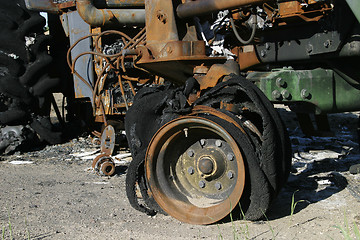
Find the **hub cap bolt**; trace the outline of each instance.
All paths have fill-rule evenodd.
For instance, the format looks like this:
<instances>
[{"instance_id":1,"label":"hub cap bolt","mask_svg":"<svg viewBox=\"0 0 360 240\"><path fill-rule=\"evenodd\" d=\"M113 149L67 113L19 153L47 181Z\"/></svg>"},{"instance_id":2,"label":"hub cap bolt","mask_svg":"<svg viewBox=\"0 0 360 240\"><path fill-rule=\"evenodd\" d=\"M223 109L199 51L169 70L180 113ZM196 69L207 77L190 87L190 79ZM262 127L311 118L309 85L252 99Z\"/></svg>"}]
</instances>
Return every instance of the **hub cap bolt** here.
<instances>
[{"instance_id":1,"label":"hub cap bolt","mask_svg":"<svg viewBox=\"0 0 360 240\"><path fill-rule=\"evenodd\" d=\"M194 173L194 168L193 167L189 167L188 170L187 170L190 175L193 175Z\"/></svg>"},{"instance_id":2,"label":"hub cap bolt","mask_svg":"<svg viewBox=\"0 0 360 240\"><path fill-rule=\"evenodd\" d=\"M233 179L234 177L234 173L231 171L230 170L227 174L227 175L229 179Z\"/></svg>"},{"instance_id":3,"label":"hub cap bolt","mask_svg":"<svg viewBox=\"0 0 360 240\"><path fill-rule=\"evenodd\" d=\"M300 94L303 100L304 99L310 99L310 92L306 89L302 89L301 92L301 94Z\"/></svg>"},{"instance_id":4,"label":"hub cap bolt","mask_svg":"<svg viewBox=\"0 0 360 240\"><path fill-rule=\"evenodd\" d=\"M200 141L200 145L203 146L206 144L206 140L205 139L201 139Z\"/></svg>"},{"instance_id":5,"label":"hub cap bolt","mask_svg":"<svg viewBox=\"0 0 360 240\"><path fill-rule=\"evenodd\" d=\"M221 147L222 146L222 142L220 140L216 140L215 143L215 144L217 147Z\"/></svg>"},{"instance_id":6,"label":"hub cap bolt","mask_svg":"<svg viewBox=\"0 0 360 240\"><path fill-rule=\"evenodd\" d=\"M234 159L234 155L232 153L228 153L230 154L227 154L227 158L229 161L233 161Z\"/></svg>"},{"instance_id":7,"label":"hub cap bolt","mask_svg":"<svg viewBox=\"0 0 360 240\"><path fill-rule=\"evenodd\" d=\"M187 150L189 151L187 152L189 157L193 157L194 155L194 151L190 149L191 150Z\"/></svg>"},{"instance_id":8,"label":"hub cap bolt","mask_svg":"<svg viewBox=\"0 0 360 240\"><path fill-rule=\"evenodd\" d=\"M276 100L280 100L281 98L281 94L278 90L274 90L273 92L272 90L272 98Z\"/></svg>"},{"instance_id":9,"label":"hub cap bolt","mask_svg":"<svg viewBox=\"0 0 360 240\"><path fill-rule=\"evenodd\" d=\"M220 182L216 182L215 185L215 187L217 190L221 190L222 186Z\"/></svg>"},{"instance_id":10,"label":"hub cap bolt","mask_svg":"<svg viewBox=\"0 0 360 240\"><path fill-rule=\"evenodd\" d=\"M284 87L286 84L285 80L279 77L279 78L276 79L276 85L279 87Z\"/></svg>"},{"instance_id":11,"label":"hub cap bolt","mask_svg":"<svg viewBox=\"0 0 360 240\"><path fill-rule=\"evenodd\" d=\"M199 180L199 186L200 188L204 188L205 187L205 183L202 179L200 182Z\"/></svg>"},{"instance_id":12,"label":"hub cap bolt","mask_svg":"<svg viewBox=\"0 0 360 240\"><path fill-rule=\"evenodd\" d=\"M289 91L285 90L284 89L281 93L281 94L283 98L288 100L291 99L291 95Z\"/></svg>"},{"instance_id":13,"label":"hub cap bolt","mask_svg":"<svg viewBox=\"0 0 360 240\"><path fill-rule=\"evenodd\" d=\"M204 174L211 174L213 172L214 168L214 163L212 162L210 158L206 157L202 158L198 161L198 167L201 173Z\"/></svg>"}]
</instances>

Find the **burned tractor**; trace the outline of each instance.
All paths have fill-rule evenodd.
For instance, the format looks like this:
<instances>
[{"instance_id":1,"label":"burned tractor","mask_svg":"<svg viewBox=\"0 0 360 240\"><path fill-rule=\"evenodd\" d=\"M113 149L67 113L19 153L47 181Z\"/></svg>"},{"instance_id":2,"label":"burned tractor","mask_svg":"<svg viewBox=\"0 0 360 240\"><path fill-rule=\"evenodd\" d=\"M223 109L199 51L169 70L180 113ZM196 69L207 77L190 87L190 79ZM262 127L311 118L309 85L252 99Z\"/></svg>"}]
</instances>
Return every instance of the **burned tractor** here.
<instances>
[{"instance_id":1,"label":"burned tractor","mask_svg":"<svg viewBox=\"0 0 360 240\"><path fill-rule=\"evenodd\" d=\"M151 215L157 212L164 212L184 222L195 224L208 224L219 221L236 209L247 220L257 220L264 216L271 203L287 180L291 163L291 147L287 131L272 103L284 103L297 113L303 125L310 126L309 114L314 114L317 121L325 120L326 113L360 110L360 75L356 68L360 55L360 6L356 0L181 0L175 1L145 0L32 0L3 2L1 8L0 86L1 108L0 119L3 135L12 131L20 139L24 128L50 142L57 142L61 136L48 119L50 103L54 103L52 92L62 92L67 100L67 119L58 111L58 118L65 123L79 118L90 126L102 125L102 131L94 132L100 137L102 153L92 165L105 175L113 172L112 154L124 129L133 159L129 166L126 181L126 191L131 205L138 210ZM50 37L42 34L40 27L44 23L34 11L48 12ZM327 125L319 124L319 131Z\"/></svg>"}]
</instances>

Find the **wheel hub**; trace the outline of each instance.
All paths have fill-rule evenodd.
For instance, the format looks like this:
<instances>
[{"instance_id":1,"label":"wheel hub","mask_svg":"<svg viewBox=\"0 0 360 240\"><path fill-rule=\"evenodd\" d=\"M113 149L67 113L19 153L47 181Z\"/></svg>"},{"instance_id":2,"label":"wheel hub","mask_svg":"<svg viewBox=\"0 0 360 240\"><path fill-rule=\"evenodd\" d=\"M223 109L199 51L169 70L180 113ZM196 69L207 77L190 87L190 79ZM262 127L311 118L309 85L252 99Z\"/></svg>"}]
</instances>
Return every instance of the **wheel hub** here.
<instances>
[{"instance_id":1,"label":"wheel hub","mask_svg":"<svg viewBox=\"0 0 360 240\"><path fill-rule=\"evenodd\" d=\"M241 152L236 142L226 130L219 125L205 118L190 116L176 119L163 126L154 136L148 148L145 161L146 175L152 195L161 208L169 214L181 221L196 224L206 224L218 221L227 215L237 204L241 197L245 182L245 170Z\"/></svg>"},{"instance_id":2,"label":"wheel hub","mask_svg":"<svg viewBox=\"0 0 360 240\"><path fill-rule=\"evenodd\" d=\"M213 173L214 169L214 160L207 156L204 156L203 158L202 156L198 162L198 168L201 174L207 175Z\"/></svg>"},{"instance_id":3,"label":"wheel hub","mask_svg":"<svg viewBox=\"0 0 360 240\"><path fill-rule=\"evenodd\" d=\"M192 144L179 159L176 165L176 172L183 172L187 174L178 174L177 177L182 186L192 198L201 197L211 198L215 202L224 197L231 192L235 184L235 176L237 173L237 163L228 160L228 155L234 155L233 151L228 143L222 140L213 138L215 139L206 139L206 145L203 139ZM212 202L207 201L207 205L203 203L196 203L200 207L210 206ZM230 178L227 176L229 175L233 176Z\"/></svg>"}]
</instances>

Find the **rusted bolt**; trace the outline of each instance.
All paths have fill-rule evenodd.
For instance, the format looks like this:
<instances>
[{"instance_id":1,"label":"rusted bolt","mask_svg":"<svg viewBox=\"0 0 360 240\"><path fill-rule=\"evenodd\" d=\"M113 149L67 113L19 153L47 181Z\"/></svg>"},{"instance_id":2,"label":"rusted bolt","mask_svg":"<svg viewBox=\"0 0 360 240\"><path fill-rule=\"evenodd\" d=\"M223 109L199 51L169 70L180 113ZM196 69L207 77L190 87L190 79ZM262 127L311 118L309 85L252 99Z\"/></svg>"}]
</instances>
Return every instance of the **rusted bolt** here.
<instances>
[{"instance_id":1,"label":"rusted bolt","mask_svg":"<svg viewBox=\"0 0 360 240\"><path fill-rule=\"evenodd\" d=\"M282 97L285 99L290 99L291 98L291 94L288 92L290 91L284 90L281 92Z\"/></svg>"},{"instance_id":2,"label":"rusted bolt","mask_svg":"<svg viewBox=\"0 0 360 240\"><path fill-rule=\"evenodd\" d=\"M200 141L200 145L203 146L205 146L206 142L206 140L205 139L201 139Z\"/></svg>"},{"instance_id":3,"label":"rusted bolt","mask_svg":"<svg viewBox=\"0 0 360 240\"><path fill-rule=\"evenodd\" d=\"M222 144L221 140L217 140L216 139L215 144L217 147L221 147L222 145Z\"/></svg>"},{"instance_id":4,"label":"rusted bolt","mask_svg":"<svg viewBox=\"0 0 360 240\"><path fill-rule=\"evenodd\" d=\"M301 98L305 99L309 99L310 95L310 92L306 89L302 89L300 94L301 96Z\"/></svg>"},{"instance_id":5,"label":"rusted bolt","mask_svg":"<svg viewBox=\"0 0 360 240\"><path fill-rule=\"evenodd\" d=\"M270 50L271 46L268 42L267 44L266 42L265 47L267 50Z\"/></svg>"},{"instance_id":6,"label":"rusted bolt","mask_svg":"<svg viewBox=\"0 0 360 240\"><path fill-rule=\"evenodd\" d=\"M233 161L234 159L234 154L230 153L228 155L227 153L227 158L229 161Z\"/></svg>"},{"instance_id":7,"label":"rusted bolt","mask_svg":"<svg viewBox=\"0 0 360 240\"><path fill-rule=\"evenodd\" d=\"M280 77L276 79L276 85L279 87L284 87L286 84L285 80Z\"/></svg>"},{"instance_id":8,"label":"rusted bolt","mask_svg":"<svg viewBox=\"0 0 360 240\"><path fill-rule=\"evenodd\" d=\"M187 153L189 157L193 157L194 156L194 152L191 148L190 151L189 149Z\"/></svg>"},{"instance_id":9,"label":"rusted bolt","mask_svg":"<svg viewBox=\"0 0 360 240\"><path fill-rule=\"evenodd\" d=\"M234 177L234 172L230 171L227 173L227 175L229 179L233 179Z\"/></svg>"},{"instance_id":10,"label":"rusted bolt","mask_svg":"<svg viewBox=\"0 0 360 240\"><path fill-rule=\"evenodd\" d=\"M167 20L167 16L162 10L158 10L157 13L157 17L159 21L165 24L166 24Z\"/></svg>"},{"instance_id":11,"label":"rusted bolt","mask_svg":"<svg viewBox=\"0 0 360 240\"><path fill-rule=\"evenodd\" d=\"M204 188L206 184L205 183L202 179L200 182L199 180L199 186L200 188Z\"/></svg>"},{"instance_id":12,"label":"rusted bolt","mask_svg":"<svg viewBox=\"0 0 360 240\"><path fill-rule=\"evenodd\" d=\"M307 52L310 53L313 51L313 45L312 44L308 44L306 48Z\"/></svg>"},{"instance_id":13,"label":"rusted bolt","mask_svg":"<svg viewBox=\"0 0 360 240\"><path fill-rule=\"evenodd\" d=\"M324 47L327 48L331 45L331 41L330 40L326 40L324 43Z\"/></svg>"},{"instance_id":14,"label":"rusted bolt","mask_svg":"<svg viewBox=\"0 0 360 240\"><path fill-rule=\"evenodd\" d=\"M266 50L261 50L260 54L261 56L262 57L266 57L267 53Z\"/></svg>"},{"instance_id":15,"label":"rusted bolt","mask_svg":"<svg viewBox=\"0 0 360 240\"><path fill-rule=\"evenodd\" d=\"M187 170L190 175L193 175L195 170L194 169L193 167L189 167L188 170Z\"/></svg>"},{"instance_id":16,"label":"rusted bolt","mask_svg":"<svg viewBox=\"0 0 360 240\"><path fill-rule=\"evenodd\" d=\"M217 190L221 190L222 186L220 182L216 182L215 185L215 187Z\"/></svg>"},{"instance_id":17,"label":"rusted bolt","mask_svg":"<svg viewBox=\"0 0 360 240\"><path fill-rule=\"evenodd\" d=\"M280 100L281 98L281 94L278 90L274 90L272 93L272 98L276 100Z\"/></svg>"}]
</instances>

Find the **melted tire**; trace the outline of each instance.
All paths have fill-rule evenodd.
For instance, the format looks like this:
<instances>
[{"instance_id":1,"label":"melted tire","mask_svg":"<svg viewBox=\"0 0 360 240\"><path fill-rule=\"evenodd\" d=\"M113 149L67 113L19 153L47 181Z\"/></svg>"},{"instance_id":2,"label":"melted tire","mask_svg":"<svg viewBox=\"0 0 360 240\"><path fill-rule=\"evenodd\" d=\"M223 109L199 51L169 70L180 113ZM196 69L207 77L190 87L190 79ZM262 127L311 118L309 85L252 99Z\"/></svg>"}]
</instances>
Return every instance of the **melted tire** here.
<instances>
[{"instance_id":1,"label":"melted tire","mask_svg":"<svg viewBox=\"0 0 360 240\"><path fill-rule=\"evenodd\" d=\"M219 84L211 89L195 102L196 105L206 105L215 108L231 116L235 119L234 115L244 116L253 123L261 131L262 140L260 141L258 137L245 127L243 122L239 121L247 132L253 151L257 154L254 161L251 160L247 163L257 164L263 175L252 178L250 177L254 172L255 167L248 169L248 174L247 178L249 185L245 186L245 190L241 200L242 215L249 220L256 220L262 217L287 180L290 169L291 159L291 148L289 138L286 130L278 114L269 101L257 87L247 80L239 76L232 76L232 79ZM220 102L235 104L240 110L234 112L226 109L222 109ZM253 185L257 178L261 181L265 180L264 187L257 187ZM242 112L241 108L248 109ZM268 198L270 192L270 198Z\"/></svg>"},{"instance_id":2,"label":"melted tire","mask_svg":"<svg viewBox=\"0 0 360 240\"><path fill-rule=\"evenodd\" d=\"M239 203L234 210L238 214L233 214L234 218L236 215L248 220L257 220L263 217L270 205L273 197L272 194L272 190L266 175L258 163L258 157L251 139L247 134L245 134L232 124L224 120L210 115L205 117L219 124L229 132L235 140L240 148L243 155L244 155L245 170L245 188L243 192ZM236 119L230 114L227 115L231 116L235 121Z\"/></svg>"},{"instance_id":3,"label":"melted tire","mask_svg":"<svg viewBox=\"0 0 360 240\"><path fill-rule=\"evenodd\" d=\"M49 118L50 110L50 102L51 92L56 88L59 83L59 79L50 77L47 72L52 59L48 54L47 49L49 37L43 34L43 27L45 23L45 19L35 12L31 12L26 9L23 0L0 0L0 77L0 127L11 126L24 126L29 130L37 133L40 138L52 144L61 142L61 132L55 132ZM37 134L21 134L14 141L26 142L30 137L33 138ZM0 151L10 152L6 146L1 146ZM22 144L17 143L17 147L14 149L21 148ZM0 139L4 139L4 134L0 134Z\"/></svg>"},{"instance_id":4,"label":"melted tire","mask_svg":"<svg viewBox=\"0 0 360 240\"><path fill-rule=\"evenodd\" d=\"M149 209L157 213L159 207L149 203L148 199L155 200L145 191L141 191L146 204L140 204L135 193L136 183L140 186L149 186L149 181L144 182L144 160L146 151L154 134L163 126L172 120L190 114L194 114L195 108L207 108L200 105L206 105L209 110L204 110L202 117L219 124L235 139L245 158L245 186L239 204L235 203L238 207L239 212L237 216L241 216L248 220L256 220L263 218L271 203L285 183L290 170L291 156L291 146L286 130L278 114L269 101L252 83L242 77L233 75L231 80L220 83L206 92L194 103L195 107L186 104L184 89L163 89L149 88L139 92L134 103L127 113L125 121L127 135L130 148L135 162L129 166L127 177L127 190L129 201L135 209L149 213ZM228 121L213 115L209 107L227 115L234 120ZM252 129L246 125L245 120L249 120L258 131ZM233 125L235 120L246 132L241 131ZM234 109L227 109L226 104L233 105ZM138 116L147 116L145 118Z\"/></svg>"}]
</instances>

